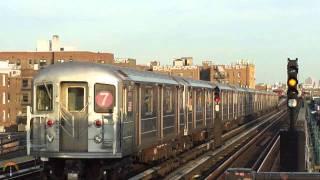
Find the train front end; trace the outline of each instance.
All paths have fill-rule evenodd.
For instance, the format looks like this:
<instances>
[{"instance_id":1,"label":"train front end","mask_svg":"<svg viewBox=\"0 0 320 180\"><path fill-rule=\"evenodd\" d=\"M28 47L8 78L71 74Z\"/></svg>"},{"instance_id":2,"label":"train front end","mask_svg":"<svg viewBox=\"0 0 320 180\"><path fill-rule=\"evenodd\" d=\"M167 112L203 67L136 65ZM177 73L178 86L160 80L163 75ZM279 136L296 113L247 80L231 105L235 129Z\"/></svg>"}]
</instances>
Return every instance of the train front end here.
<instances>
[{"instance_id":1,"label":"train front end","mask_svg":"<svg viewBox=\"0 0 320 180\"><path fill-rule=\"evenodd\" d=\"M119 127L117 105L117 94L119 79L110 73L103 67L98 65L86 63L64 63L66 64L53 65L41 70L38 75L34 78L33 93L33 102L32 113L28 111L28 150L31 155L39 157L49 166L51 173L58 177L64 176L66 169L76 169L80 172L89 167L92 160L92 166L97 166L93 159L116 159L122 157L119 143Z\"/></svg>"}]
</instances>

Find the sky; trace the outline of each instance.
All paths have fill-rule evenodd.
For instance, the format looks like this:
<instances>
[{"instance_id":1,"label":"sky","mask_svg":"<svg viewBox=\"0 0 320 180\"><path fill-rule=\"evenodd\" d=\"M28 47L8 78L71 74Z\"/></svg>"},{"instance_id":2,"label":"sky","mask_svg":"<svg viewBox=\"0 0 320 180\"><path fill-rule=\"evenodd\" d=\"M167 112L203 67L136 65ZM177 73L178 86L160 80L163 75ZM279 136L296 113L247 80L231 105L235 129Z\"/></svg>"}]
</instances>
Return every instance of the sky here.
<instances>
[{"instance_id":1,"label":"sky","mask_svg":"<svg viewBox=\"0 0 320 180\"><path fill-rule=\"evenodd\" d=\"M299 77L301 81L310 76L316 79L320 79L318 53L320 49L320 1L316 0L223 0L121 0L114 1L106 0L79 0L75 1L59 0L11 0L9 1L0 1L0 51L31 51L36 49L36 41L40 39L50 39L53 34L59 35L63 44L74 46L79 50L84 50L114 53L115 57L123 58L127 57L136 58L139 64L145 64L152 60L158 60L162 65L171 64L174 58L189 56L194 57L194 64L200 64L204 60L210 60L218 64L229 64L244 58L256 64L256 81L265 83L286 82L286 68L287 58L299 58Z\"/></svg>"}]
</instances>

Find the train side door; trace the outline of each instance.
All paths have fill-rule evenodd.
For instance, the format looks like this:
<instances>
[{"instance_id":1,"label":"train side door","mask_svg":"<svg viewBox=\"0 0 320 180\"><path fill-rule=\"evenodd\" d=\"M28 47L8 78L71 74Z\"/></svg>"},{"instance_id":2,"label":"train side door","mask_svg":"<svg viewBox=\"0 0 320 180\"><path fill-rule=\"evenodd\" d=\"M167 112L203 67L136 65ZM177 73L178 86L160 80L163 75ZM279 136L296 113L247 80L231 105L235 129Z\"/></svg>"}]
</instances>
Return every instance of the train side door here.
<instances>
[{"instance_id":1,"label":"train side door","mask_svg":"<svg viewBox=\"0 0 320 180\"><path fill-rule=\"evenodd\" d=\"M135 118L136 106L136 102L137 94L136 96L137 91L135 87L133 86L128 86L124 88L123 93L124 91L123 102L123 106L124 112L123 116L122 129L123 133L122 134L122 151L126 154L130 154L132 151L134 146L135 129Z\"/></svg>"},{"instance_id":2,"label":"train side door","mask_svg":"<svg viewBox=\"0 0 320 180\"><path fill-rule=\"evenodd\" d=\"M78 83L70 82L61 83L61 97L60 101L61 105L60 114L60 151L64 151L68 152L68 151L86 152L88 149L88 111L87 107L88 101L87 97L88 91L88 87L87 83L77 82Z\"/></svg>"}]
</instances>

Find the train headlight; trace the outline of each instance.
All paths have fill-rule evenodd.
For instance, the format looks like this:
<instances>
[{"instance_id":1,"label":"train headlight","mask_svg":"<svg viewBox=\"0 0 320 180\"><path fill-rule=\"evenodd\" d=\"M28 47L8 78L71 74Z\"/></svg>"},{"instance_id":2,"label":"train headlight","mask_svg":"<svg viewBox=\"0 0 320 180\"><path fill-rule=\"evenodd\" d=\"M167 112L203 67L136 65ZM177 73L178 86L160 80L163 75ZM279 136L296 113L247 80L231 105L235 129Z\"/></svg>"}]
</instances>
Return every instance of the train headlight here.
<instances>
[{"instance_id":1,"label":"train headlight","mask_svg":"<svg viewBox=\"0 0 320 180\"><path fill-rule=\"evenodd\" d=\"M102 125L102 121L98 119L94 121L94 125L98 128L100 128Z\"/></svg>"},{"instance_id":2,"label":"train headlight","mask_svg":"<svg viewBox=\"0 0 320 180\"><path fill-rule=\"evenodd\" d=\"M97 135L95 136L94 137L94 141L95 143L100 144L102 142L103 138L102 139L101 135Z\"/></svg>"},{"instance_id":3,"label":"train headlight","mask_svg":"<svg viewBox=\"0 0 320 180\"><path fill-rule=\"evenodd\" d=\"M52 135L47 134L47 139L49 143L52 143L54 139L54 136Z\"/></svg>"}]
</instances>

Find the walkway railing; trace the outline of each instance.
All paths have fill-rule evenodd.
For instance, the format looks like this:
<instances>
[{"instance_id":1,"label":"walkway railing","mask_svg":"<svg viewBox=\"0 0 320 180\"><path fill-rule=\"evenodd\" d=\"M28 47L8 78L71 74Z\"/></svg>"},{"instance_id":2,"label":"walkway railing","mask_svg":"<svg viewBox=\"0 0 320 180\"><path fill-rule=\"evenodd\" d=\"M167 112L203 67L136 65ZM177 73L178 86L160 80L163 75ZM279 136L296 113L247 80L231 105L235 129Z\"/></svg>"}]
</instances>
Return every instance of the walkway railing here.
<instances>
[{"instance_id":1,"label":"walkway railing","mask_svg":"<svg viewBox=\"0 0 320 180\"><path fill-rule=\"evenodd\" d=\"M309 139L312 145L313 154L314 158L314 164L315 166L319 166L320 164L320 125L320 113L317 113L319 112L313 110L312 106L313 106L312 104L308 104L307 112L306 116L308 117L307 120L309 130L310 134Z\"/></svg>"},{"instance_id":2,"label":"walkway railing","mask_svg":"<svg viewBox=\"0 0 320 180\"><path fill-rule=\"evenodd\" d=\"M0 133L0 160L4 160L10 158L20 155L26 155L26 132L15 132L11 133Z\"/></svg>"}]
</instances>

